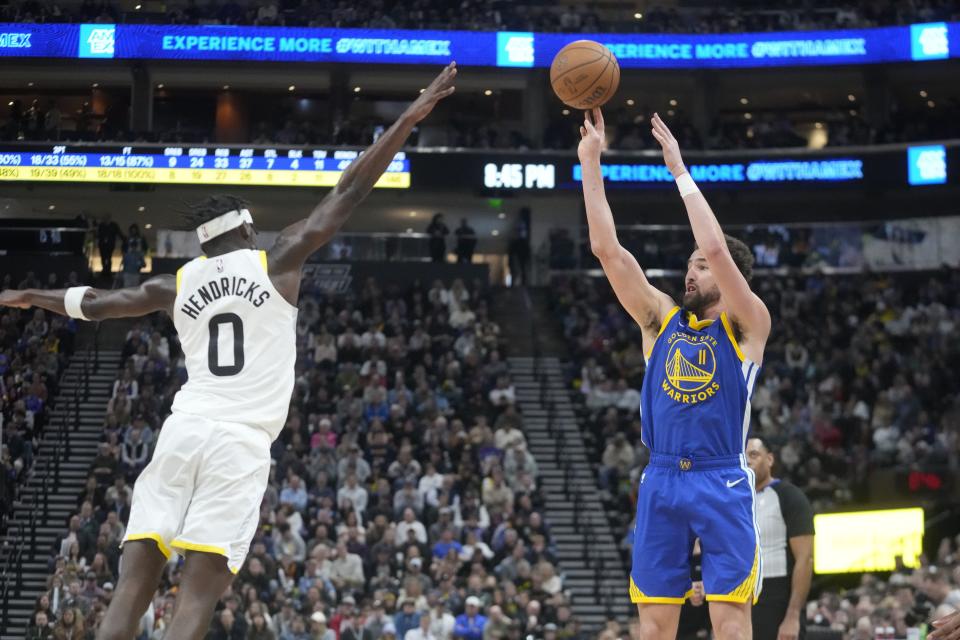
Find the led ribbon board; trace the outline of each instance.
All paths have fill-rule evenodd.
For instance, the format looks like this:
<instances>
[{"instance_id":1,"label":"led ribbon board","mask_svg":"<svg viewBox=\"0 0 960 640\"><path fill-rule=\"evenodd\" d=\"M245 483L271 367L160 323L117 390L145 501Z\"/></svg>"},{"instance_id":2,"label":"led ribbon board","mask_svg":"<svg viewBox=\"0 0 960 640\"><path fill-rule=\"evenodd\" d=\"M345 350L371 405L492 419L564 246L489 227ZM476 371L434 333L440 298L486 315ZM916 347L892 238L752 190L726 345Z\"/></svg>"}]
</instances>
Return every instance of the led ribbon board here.
<instances>
[{"instance_id":1,"label":"led ribbon board","mask_svg":"<svg viewBox=\"0 0 960 640\"><path fill-rule=\"evenodd\" d=\"M916 567L921 553L924 530L924 513L922 508L897 509L841 513L819 514L814 517L815 530L814 555L815 570L817 574L832 573L890 571L896 569L896 558L901 556L904 566Z\"/></svg>"},{"instance_id":2,"label":"led ribbon board","mask_svg":"<svg viewBox=\"0 0 960 640\"><path fill-rule=\"evenodd\" d=\"M321 62L438 65L455 59L461 65L500 67L548 67L555 54L570 41L586 38L602 42L614 52L623 68L735 68L854 64L921 61L960 57L960 23L939 22L873 29L706 35L662 34L566 34L523 32L486 32L393 30L121 24L44 24L0 23L0 57L95 58L186 60L226 60L276 62Z\"/></svg>"}]
</instances>

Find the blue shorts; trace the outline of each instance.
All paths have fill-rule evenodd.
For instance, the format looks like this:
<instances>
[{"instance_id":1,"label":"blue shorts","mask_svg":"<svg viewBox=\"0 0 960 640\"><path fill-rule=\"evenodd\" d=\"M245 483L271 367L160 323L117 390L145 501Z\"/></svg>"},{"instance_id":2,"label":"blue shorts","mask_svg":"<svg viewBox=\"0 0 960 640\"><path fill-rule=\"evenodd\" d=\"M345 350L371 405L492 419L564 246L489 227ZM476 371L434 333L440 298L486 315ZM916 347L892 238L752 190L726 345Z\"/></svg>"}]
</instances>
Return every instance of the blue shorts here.
<instances>
[{"instance_id":1,"label":"blue shorts","mask_svg":"<svg viewBox=\"0 0 960 640\"><path fill-rule=\"evenodd\" d=\"M652 454L650 463L643 472L638 499L630 584L630 599L636 603L663 604L681 604L692 594L692 555L695 539L700 540L703 583L707 600L742 603L757 600L762 581L758 530L755 519L755 498L754 475L741 456L698 458Z\"/></svg>"}]
</instances>

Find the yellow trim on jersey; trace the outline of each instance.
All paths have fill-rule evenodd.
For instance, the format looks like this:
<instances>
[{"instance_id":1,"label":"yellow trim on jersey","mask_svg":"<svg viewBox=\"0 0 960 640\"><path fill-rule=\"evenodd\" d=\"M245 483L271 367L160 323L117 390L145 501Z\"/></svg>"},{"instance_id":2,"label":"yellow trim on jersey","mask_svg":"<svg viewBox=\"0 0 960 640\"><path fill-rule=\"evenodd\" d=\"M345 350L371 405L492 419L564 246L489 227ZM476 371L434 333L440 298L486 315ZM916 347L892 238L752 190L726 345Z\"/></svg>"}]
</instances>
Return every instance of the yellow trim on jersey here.
<instances>
[{"instance_id":1,"label":"yellow trim on jersey","mask_svg":"<svg viewBox=\"0 0 960 640\"><path fill-rule=\"evenodd\" d=\"M683 597L664 597L648 596L638 589L631 575L630 579L629 590L631 602L638 604L674 604L681 605L694 594L693 589L688 590Z\"/></svg>"},{"instance_id":2,"label":"yellow trim on jersey","mask_svg":"<svg viewBox=\"0 0 960 640\"><path fill-rule=\"evenodd\" d=\"M258 251L261 264L263 268L265 273L269 274L267 252L263 250Z\"/></svg>"},{"instance_id":3,"label":"yellow trim on jersey","mask_svg":"<svg viewBox=\"0 0 960 640\"><path fill-rule=\"evenodd\" d=\"M176 273L176 292L179 293L181 288L182 274L184 267L180 267Z\"/></svg>"},{"instance_id":4,"label":"yellow trim on jersey","mask_svg":"<svg viewBox=\"0 0 960 640\"><path fill-rule=\"evenodd\" d=\"M661 323L661 325L656 337L653 342L649 351L644 355L648 360L657 341L657 340L665 330L669 322L680 309L680 306L674 306L664 317Z\"/></svg>"},{"instance_id":5,"label":"yellow trim on jersey","mask_svg":"<svg viewBox=\"0 0 960 640\"><path fill-rule=\"evenodd\" d=\"M715 321L711 319L698 320L697 316L692 312L688 312L688 325L695 330L700 330L711 325Z\"/></svg>"},{"instance_id":6,"label":"yellow trim on jersey","mask_svg":"<svg viewBox=\"0 0 960 640\"><path fill-rule=\"evenodd\" d=\"M161 536L157 533L143 533L139 534L132 534L125 537L124 542L130 541L149 540L153 540L156 544L160 552L168 559L171 557L172 553L171 549L165 544Z\"/></svg>"},{"instance_id":7,"label":"yellow trim on jersey","mask_svg":"<svg viewBox=\"0 0 960 640\"><path fill-rule=\"evenodd\" d=\"M720 317L729 339L737 354L741 362L746 359L735 337L732 325L725 312L722 312Z\"/></svg>"},{"instance_id":8,"label":"yellow trim on jersey","mask_svg":"<svg viewBox=\"0 0 960 640\"><path fill-rule=\"evenodd\" d=\"M752 568L750 573L744 581L736 588L732 591L726 594L706 594L706 601L730 602L737 603L744 603L751 599L755 604L758 598L756 592L756 583L758 578L759 564L759 545L755 549L755 556Z\"/></svg>"}]
</instances>

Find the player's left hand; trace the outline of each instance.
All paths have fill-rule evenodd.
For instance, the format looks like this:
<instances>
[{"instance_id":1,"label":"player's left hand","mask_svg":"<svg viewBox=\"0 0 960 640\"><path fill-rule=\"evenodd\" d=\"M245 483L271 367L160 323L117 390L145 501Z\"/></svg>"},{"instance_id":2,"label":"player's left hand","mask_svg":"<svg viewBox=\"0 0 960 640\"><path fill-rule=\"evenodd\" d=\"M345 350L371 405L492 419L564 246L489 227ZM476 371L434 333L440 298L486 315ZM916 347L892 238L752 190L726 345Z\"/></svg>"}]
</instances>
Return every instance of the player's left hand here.
<instances>
[{"instance_id":1,"label":"player's left hand","mask_svg":"<svg viewBox=\"0 0 960 640\"><path fill-rule=\"evenodd\" d=\"M408 108L408 112L416 122L422 121L433 109L439 101L454 93L455 89L453 84L457 74L456 62L450 62Z\"/></svg>"},{"instance_id":2,"label":"player's left hand","mask_svg":"<svg viewBox=\"0 0 960 640\"><path fill-rule=\"evenodd\" d=\"M660 144L662 148L665 163L672 175L676 178L686 172L680 152L678 143L666 125L656 112L651 119L652 125L652 133L654 137Z\"/></svg>"},{"instance_id":3,"label":"player's left hand","mask_svg":"<svg viewBox=\"0 0 960 640\"><path fill-rule=\"evenodd\" d=\"M927 638L931 640L960 640L960 611L956 611L931 622L934 630L927 635Z\"/></svg>"},{"instance_id":4,"label":"player's left hand","mask_svg":"<svg viewBox=\"0 0 960 640\"><path fill-rule=\"evenodd\" d=\"M25 292L11 289L7 289L7 290L0 292L0 306L13 307L26 309L32 305L27 301Z\"/></svg>"},{"instance_id":5,"label":"player's left hand","mask_svg":"<svg viewBox=\"0 0 960 640\"><path fill-rule=\"evenodd\" d=\"M778 630L777 640L795 640L798 638L800 627L799 615L789 615L781 624Z\"/></svg>"}]
</instances>

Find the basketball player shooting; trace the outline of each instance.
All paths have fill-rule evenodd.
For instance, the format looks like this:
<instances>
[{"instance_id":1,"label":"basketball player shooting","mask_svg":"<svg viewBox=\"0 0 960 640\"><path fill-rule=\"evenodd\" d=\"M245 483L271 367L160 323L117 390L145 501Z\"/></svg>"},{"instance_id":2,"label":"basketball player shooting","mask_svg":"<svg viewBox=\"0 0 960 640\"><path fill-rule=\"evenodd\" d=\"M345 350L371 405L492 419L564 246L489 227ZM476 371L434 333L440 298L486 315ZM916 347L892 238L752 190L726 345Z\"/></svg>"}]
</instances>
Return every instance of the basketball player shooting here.
<instances>
[{"instance_id":1,"label":"basketball player shooting","mask_svg":"<svg viewBox=\"0 0 960 640\"><path fill-rule=\"evenodd\" d=\"M451 62L373 145L349 165L337 184L306 218L284 229L269 251L257 251L252 217L238 197L211 197L195 208L203 256L190 261L173 276L156 276L137 287L110 291L79 287L57 291L28 290L0 292L1 305L25 308L35 306L83 320L141 316L163 310L172 316L185 353L188 381L176 395L171 416L165 421L152 459L135 484L130 519L123 542L122 569L118 585L97 638L101 640L130 640L152 598L172 549L185 555L175 613L165 637L197 640L205 635L216 603L243 564L259 522L260 502L267 486L271 444L284 425L294 384L296 308L302 268L309 256L328 242L372 189L415 127L440 101L454 92L455 64Z\"/></svg>"},{"instance_id":2,"label":"basketball player shooting","mask_svg":"<svg viewBox=\"0 0 960 640\"><path fill-rule=\"evenodd\" d=\"M639 609L641 636L644 640L675 639L681 606L691 592L691 554L696 538L701 544L704 588L715 635L722 640L751 638L750 607L757 596L760 583L759 537L754 517L754 480L744 458L751 395L771 326L769 311L749 286L754 258L747 246L723 233L717 219L685 167L676 140L657 114L652 119L653 135L662 147L664 160L679 187L696 244L688 260L682 306L650 284L634 256L619 244L612 213L605 196L600 161L604 140L604 122L599 108L585 114L578 150L591 245L620 302L639 325L647 365L641 393L642 439L652 454L640 481L629 592Z\"/></svg>"}]
</instances>

